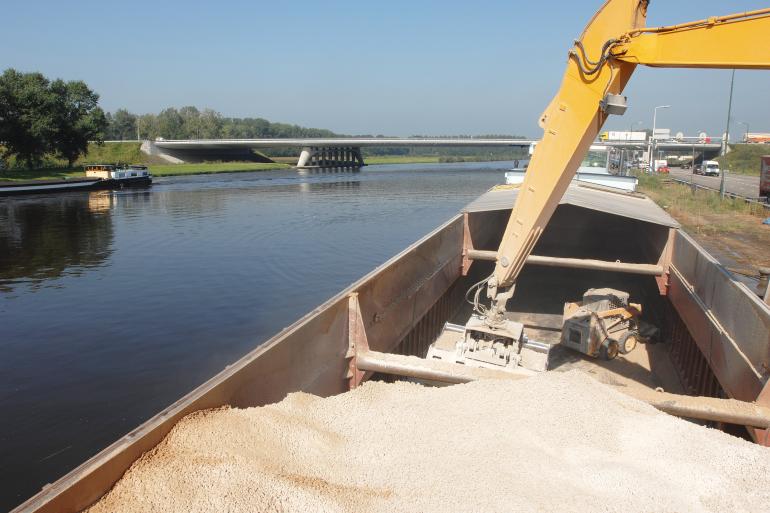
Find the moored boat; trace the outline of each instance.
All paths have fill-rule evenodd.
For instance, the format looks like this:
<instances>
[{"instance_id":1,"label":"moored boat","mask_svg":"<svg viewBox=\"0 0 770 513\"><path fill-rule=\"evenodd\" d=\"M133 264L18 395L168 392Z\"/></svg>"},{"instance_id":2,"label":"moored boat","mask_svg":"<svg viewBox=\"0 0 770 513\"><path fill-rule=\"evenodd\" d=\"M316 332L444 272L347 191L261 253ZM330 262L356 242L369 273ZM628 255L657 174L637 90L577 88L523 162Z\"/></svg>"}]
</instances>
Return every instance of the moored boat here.
<instances>
[{"instance_id":1,"label":"moored boat","mask_svg":"<svg viewBox=\"0 0 770 513\"><path fill-rule=\"evenodd\" d=\"M147 186L152 184L152 176L147 166L141 165L128 165L94 164L85 166L85 172L87 177L92 178L98 178L102 180L101 186L106 187L115 187L119 188L137 186Z\"/></svg>"}]
</instances>

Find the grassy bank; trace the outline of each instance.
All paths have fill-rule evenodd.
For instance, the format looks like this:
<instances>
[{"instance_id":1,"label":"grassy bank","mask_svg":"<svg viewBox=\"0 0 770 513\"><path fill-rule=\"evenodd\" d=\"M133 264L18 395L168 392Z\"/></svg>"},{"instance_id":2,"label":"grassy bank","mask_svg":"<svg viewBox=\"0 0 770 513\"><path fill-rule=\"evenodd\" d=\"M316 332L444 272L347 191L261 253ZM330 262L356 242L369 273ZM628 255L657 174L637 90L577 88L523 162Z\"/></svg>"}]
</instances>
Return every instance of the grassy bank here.
<instances>
[{"instance_id":1,"label":"grassy bank","mask_svg":"<svg viewBox=\"0 0 770 513\"><path fill-rule=\"evenodd\" d=\"M217 163L187 164L175 164L153 165L150 168L154 176L172 176L200 174L259 171L291 168L288 164L278 163L231 162L219 162Z\"/></svg>"},{"instance_id":2,"label":"grassy bank","mask_svg":"<svg viewBox=\"0 0 770 513\"><path fill-rule=\"evenodd\" d=\"M439 163L440 156L430 156L420 157L403 155L405 156L376 156L364 157L365 163L369 165L392 164L402 164L425 163Z\"/></svg>"},{"instance_id":3,"label":"grassy bank","mask_svg":"<svg viewBox=\"0 0 770 513\"><path fill-rule=\"evenodd\" d=\"M150 169L153 175L158 177L221 173L260 171L291 168L288 164L276 163L230 162L219 162L217 163L185 164L173 164L151 165ZM43 180L77 178L85 177L82 166L73 168L28 170L11 170L0 173L0 180L20 181L31 180Z\"/></svg>"},{"instance_id":4,"label":"grassy bank","mask_svg":"<svg viewBox=\"0 0 770 513\"><path fill-rule=\"evenodd\" d=\"M397 155L399 156L364 156L365 163L370 165L389 164L405 164L428 163L448 163L471 162L490 162L514 160L506 158L502 159L477 156L436 156L434 155L428 156Z\"/></svg>"},{"instance_id":5,"label":"grassy bank","mask_svg":"<svg viewBox=\"0 0 770 513\"><path fill-rule=\"evenodd\" d=\"M85 176L83 166L88 164L99 163L113 163L142 164L149 165L154 176L173 176L216 173L257 171L289 168L288 163L223 162L192 164L170 164L161 159L143 154L140 150L141 142L113 142L101 144L91 144L87 155L80 158L72 168L66 168L66 162L52 158L47 158L44 162L44 167L37 169L23 169L15 168L15 161L9 162L10 169L0 171L0 180L11 180L16 181L76 178Z\"/></svg>"},{"instance_id":6,"label":"grassy bank","mask_svg":"<svg viewBox=\"0 0 770 513\"><path fill-rule=\"evenodd\" d=\"M143 154L140 149L141 143L133 141L113 142L101 144L91 144L87 155L79 159L72 168L68 168L66 162L53 158L47 158L40 169L18 169L13 159L9 163L9 169L0 170L0 180L39 180L84 177L83 165L97 163L112 163L143 164L148 165L155 176L172 176L219 173L257 171L289 168L296 163L297 157L276 157L276 162L268 163L240 162L220 162L197 164L170 164L159 158ZM438 156L393 155L389 156L366 156L365 161L368 165L468 162L491 161L500 160L496 157L474 156Z\"/></svg>"},{"instance_id":7,"label":"grassy bank","mask_svg":"<svg viewBox=\"0 0 770 513\"><path fill-rule=\"evenodd\" d=\"M664 209L682 225L684 229L724 263L732 263L748 269L770 265L770 254L766 251L770 244L770 226L762 225L762 220L770 216L770 211L760 206L735 199L721 200L718 193L704 190L693 191L689 186L676 183L658 175L640 175L639 180L639 190L647 195Z\"/></svg>"},{"instance_id":8,"label":"grassy bank","mask_svg":"<svg viewBox=\"0 0 770 513\"><path fill-rule=\"evenodd\" d=\"M730 146L731 151L724 156L716 158L722 168L728 169L731 173L755 176L759 176L760 170L760 158L765 155L770 155L770 145L758 144L734 144Z\"/></svg>"}]
</instances>

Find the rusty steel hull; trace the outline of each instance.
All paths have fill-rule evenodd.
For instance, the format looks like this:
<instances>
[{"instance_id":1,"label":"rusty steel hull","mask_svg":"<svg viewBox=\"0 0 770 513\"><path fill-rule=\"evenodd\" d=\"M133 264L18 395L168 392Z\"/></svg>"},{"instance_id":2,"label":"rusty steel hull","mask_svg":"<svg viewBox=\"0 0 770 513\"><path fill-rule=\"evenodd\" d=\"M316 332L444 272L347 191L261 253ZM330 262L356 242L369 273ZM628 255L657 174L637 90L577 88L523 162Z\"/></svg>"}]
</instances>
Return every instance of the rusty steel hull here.
<instances>
[{"instance_id":1,"label":"rusty steel hull","mask_svg":"<svg viewBox=\"0 0 770 513\"><path fill-rule=\"evenodd\" d=\"M78 512L100 498L142 454L156 446L183 416L198 410L223 406L252 407L277 402L295 390L328 397L346 391L360 376L350 377L350 343L363 335L370 351L422 356L445 324L462 308L468 281L473 277L473 267L484 265L467 259L468 250L490 250L498 245L509 211L493 210L460 214L321 305L122 438L14 510L14 512ZM736 284L701 247L674 227L638 228L645 263L663 267L664 277L643 276L637 279L648 280L655 295L668 294L666 333L672 340L672 357L692 392L717 396L723 392L732 397L753 402L765 389L767 360L770 348L770 308L755 299L747 288ZM549 241L565 240L557 234L544 234L541 249L548 253ZM563 211L562 223L576 217L575 206ZM581 234L579 240L591 241L590 234ZM581 257L603 257L589 252ZM351 324L353 302L356 324ZM596 248L601 248L601 238L596 238ZM561 221L557 209L556 226ZM756 431L758 442L763 433ZM548 269L543 276L554 274Z\"/></svg>"}]
</instances>

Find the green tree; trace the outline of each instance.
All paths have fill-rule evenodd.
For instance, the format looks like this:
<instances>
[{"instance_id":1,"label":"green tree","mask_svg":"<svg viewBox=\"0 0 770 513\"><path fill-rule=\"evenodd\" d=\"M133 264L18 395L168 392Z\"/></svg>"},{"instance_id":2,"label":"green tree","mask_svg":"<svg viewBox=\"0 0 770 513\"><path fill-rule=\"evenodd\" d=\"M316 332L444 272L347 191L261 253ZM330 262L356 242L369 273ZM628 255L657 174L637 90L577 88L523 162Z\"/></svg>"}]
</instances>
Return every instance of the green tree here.
<instances>
[{"instance_id":1,"label":"green tree","mask_svg":"<svg viewBox=\"0 0 770 513\"><path fill-rule=\"evenodd\" d=\"M107 114L108 128L104 138L112 140L134 140L137 136L137 116L124 109L118 109L113 115Z\"/></svg>"},{"instance_id":2,"label":"green tree","mask_svg":"<svg viewBox=\"0 0 770 513\"><path fill-rule=\"evenodd\" d=\"M181 138L188 139L199 138L200 130L200 112L195 106L186 106L179 109L179 115L182 120L182 124L180 136L174 138Z\"/></svg>"},{"instance_id":3,"label":"green tree","mask_svg":"<svg viewBox=\"0 0 770 513\"><path fill-rule=\"evenodd\" d=\"M184 139L184 120L176 108L167 108L160 112L156 119L156 125L158 136L167 139Z\"/></svg>"},{"instance_id":4,"label":"green tree","mask_svg":"<svg viewBox=\"0 0 770 513\"><path fill-rule=\"evenodd\" d=\"M199 122L199 126L200 130L199 137L206 139L214 139L222 137L222 119L219 113L211 109L206 108L200 113Z\"/></svg>"},{"instance_id":5,"label":"green tree","mask_svg":"<svg viewBox=\"0 0 770 513\"><path fill-rule=\"evenodd\" d=\"M138 117L136 122L137 124L137 130L139 138L142 139L152 140L159 136L157 125L157 117L153 114L145 114Z\"/></svg>"},{"instance_id":6,"label":"green tree","mask_svg":"<svg viewBox=\"0 0 770 513\"><path fill-rule=\"evenodd\" d=\"M72 167L79 156L87 154L89 141L102 142L107 125L107 121L103 111L98 105L99 95L94 92L82 81L74 81L66 82L58 79L51 83L52 100L54 109L55 128L52 139L51 149L58 156L68 161L68 167Z\"/></svg>"},{"instance_id":7,"label":"green tree","mask_svg":"<svg viewBox=\"0 0 770 513\"><path fill-rule=\"evenodd\" d=\"M8 69L0 77L0 141L3 141L3 157L14 156L22 163L31 167L39 164L46 152L50 151L52 138L56 130L55 117L53 109L55 102L50 87L50 83L41 73L21 73L13 69Z\"/></svg>"}]
</instances>

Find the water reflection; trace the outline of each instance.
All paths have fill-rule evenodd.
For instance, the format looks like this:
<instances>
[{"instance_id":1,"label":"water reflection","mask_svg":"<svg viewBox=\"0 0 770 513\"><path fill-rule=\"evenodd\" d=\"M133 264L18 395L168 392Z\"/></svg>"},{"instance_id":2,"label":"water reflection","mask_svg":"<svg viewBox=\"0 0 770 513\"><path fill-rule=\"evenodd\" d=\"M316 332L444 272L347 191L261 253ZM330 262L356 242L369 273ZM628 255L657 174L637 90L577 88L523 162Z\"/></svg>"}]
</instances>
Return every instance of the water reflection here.
<instances>
[{"instance_id":1,"label":"water reflection","mask_svg":"<svg viewBox=\"0 0 770 513\"><path fill-rule=\"evenodd\" d=\"M101 265L110 255L113 238L113 226L111 214L114 200L109 190L78 193L70 193L42 198L11 198L0 200L0 291L9 291L25 281L38 286L43 280L57 278L68 272L78 273L82 269Z\"/></svg>"},{"instance_id":2,"label":"water reflection","mask_svg":"<svg viewBox=\"0 0 770 513\"><path fill-rule=\"evenodd\" d=\"M463 205L503 179L508 164L369 166L364 170L310 171L278 171L158 179L151 189L111 191L0 199L0 359L0 410L9 421L0 422L0 511L9 509L174 401L254 347L458 212Z\"/></svg>"}]
</instances>

